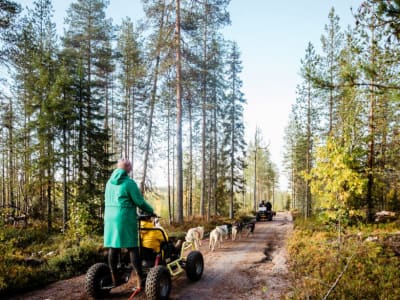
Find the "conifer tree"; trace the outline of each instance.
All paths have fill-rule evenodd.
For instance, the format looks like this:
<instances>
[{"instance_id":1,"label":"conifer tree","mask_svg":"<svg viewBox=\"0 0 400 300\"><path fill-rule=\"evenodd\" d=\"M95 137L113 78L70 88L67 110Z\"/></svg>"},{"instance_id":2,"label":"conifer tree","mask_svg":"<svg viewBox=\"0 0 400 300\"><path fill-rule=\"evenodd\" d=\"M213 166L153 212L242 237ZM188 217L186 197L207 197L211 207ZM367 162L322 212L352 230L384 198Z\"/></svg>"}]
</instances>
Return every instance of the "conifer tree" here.
<instances>
[{"instance_id":1,"label":"conifer tree","mask_svg":"<svg viewBox=\"0 0 400 300\"><path fill-rule=\"evenodd\" d=\"M53 215L53 205L55 197L53 193L54 187L54 169L56 162L54 147L55 147L54 114L54 100L51 92L57 72L56 62L57 44L55 32L55 25L52 21L52 5L50 0L38 0L33 3L33 8L28 10L27 16L23 19L21 30L18 34L17 47L14 57L14 62L16 69L17 91L20 101L19 106L24 115L20 121L22 125L22 139L23 143L22 152L24 183L23 201L25 206L35 206L40 217L47 216L48 229L51 231ZM37 191L32 194L32 190Z\"/></svg>"},{"instance_id":2,"label":"conifer tree","mask_svg":"<svg viewBox=\"0 0 400 300\"><path fill-rule=\"evenodd\" d=\"M318 117L317 112L318 108L316 104L316 93L314 84L312 78L316 75L319 58L315 52L314 46L309 42L306 52L304 60L302 60L302 64L301 73L304 79L304 84L303 88L299 90L299 98L298 98L300 106L304 109L304 115L303 115L305 123L304 133L305 143L305 172L309 173L312 167L313 145L317 127ZM304 213L306 218L310 216L312 211L312 201L311 197L310 184L309 180L305 180L305 194Z\"/></svg>"},{"instance_id":3,"label":"conifer tree","mask_svg":"<svg viewBox=\"0 0 400 300\"><path fill-rule=\"evenodd\" d=\"M63 39L63 53L69 63L68 71L74 74L73 80L76 118L75 122L74 143L74 152L76 156L73 163L76 169L77 183L76 187L77 191L76 197L77 205L75 218L86 218L88 212L97 216L96 210L100 208L102 203L103 187L107 179L110 165L110 154L107 150L109 143L109 132L105 122L106 112L106 105L109 101L110 93L110 75L113 71L113 66L111 48L111 41L113 30L111 20L106 18L105 11L108 1L102 0L78 0L70 5L68 12L68 16L66 20L67 27ZM84 223L91 222L91 219L80 220Z\"/></svg>"},{"instance_id":4,"label":"conifer tree","mask_svg":"<svg viewBox=\"0 0 400 300\"><path fill-rule=\"evenodd\" d=\"M227 102L225 108L226 113L225 130L226 139L223 144L227 145L224 150L229 152L229 177L229 183L230 203L229 216L232 220L234 216L234 195L242 191L243 187L242 177L241 175L243 163L245 145L244 136L243 111L243 105L245 102L243 94L241 90L242 86L242 82L240 78L240 74L242 69L239 50L236 43L232 43L227 63L228 63L228 89Z\"/></svg>"},{"instance_id":5,"label":"conifer tree","mask_svg":"<svg viewBox=\"0 0 400 300\"><path fill-rule=\"evenodd\" d=\"M15 41L15 34L14 34L16 27L16 18L21 10L20 5L14 1L6 0L0 0L0 64L7 63L8 59L8 55L12 53L12 46Z\"/></svg>"},{"instance_id":6,"label":"conifer tree","mask_svg":"<svg viewBox=\"0 0 400 300\"><path fill-rule=\"evenodd\" d=\"M143 143L140 138L143 134L139 134L139 120L143 120L143 99L145 96L145 78L146 74L145 67L144 55L141 43L139 29L135 30L131 20L127 17L122 23L118 40L118 54L120 66L119 80L121 85L122 95L122 102L114 108L123 114L116 113L116 119L115 123L112 127L112 131L120 137L122 141L119 149L116 148L117 145L113 145L112 149L122 157L130 158L133 164L135 170L135 161L138 144Z\"/></svg>"},{"instance_id":7,"label":"conifer tree","mask_svg":"<svg viewBox=\"0 0 400 300\"><path fill-rule=\"evenodd\" d=\"M343 35L340 29L339 22L339 16L335 14L334 8L332 8L328 16L328 23L325 27L325 34L321 38L322 47L324 54L322 58L322 64L324 72L323 77L326 78L326 83L324 88L327 93L326 98L326 105L328 112L328 118L327 122L328 134L332 133L334 127L337 122L337 107L339 104L340 99L337 94L337 89L335 88L338 84L339 74L340 52L342 47Z\"/></svg>"}]
</instances>

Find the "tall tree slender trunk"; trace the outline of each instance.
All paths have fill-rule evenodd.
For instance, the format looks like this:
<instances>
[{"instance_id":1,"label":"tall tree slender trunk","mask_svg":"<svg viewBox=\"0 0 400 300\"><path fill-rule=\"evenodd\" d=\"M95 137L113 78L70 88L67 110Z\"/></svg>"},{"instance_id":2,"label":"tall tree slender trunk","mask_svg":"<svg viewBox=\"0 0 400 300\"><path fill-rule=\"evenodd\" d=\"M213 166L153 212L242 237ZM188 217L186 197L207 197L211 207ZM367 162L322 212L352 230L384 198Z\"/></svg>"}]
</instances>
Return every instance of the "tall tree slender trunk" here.
<instances>
[{"instance_id":1,"label":"tall tree slender trunk","mask_svg":"<svg viewBox=\"0 0 400 300\"><path fill-rule=\"evenodd\" d=\"M311 84L312 83L308 82L307 103L307 123L306 144L307 142L306 149L306 166L307 174L309 174L311 170L311 147L312 149L311 140ZM310 180L307 179L305 182L305 194L306 192L305 199L305 218L306 218L310 217L311 209L311 199Z\"/></svg>"},{"instance_id":2,"label":"tall tree slender trunk","mask_svg":"<svg viewBox=\"0 0 400 300\"><path fill-rule=\"evenodd\" d=\"M5 181L6 175L6 171L5 173L6 165L6 158L5 160L6 153L5 149L2 149L2 174L1 183L2 203L2 207L5 208L7 203L7 192L6 179Z\"/></svg>"},{"instance_id":3,"label":"tall tree slender trunk","mask_svg":"<svg viewBox=\"0 0 400 300\"><path fill-rule=\"evenodd\" d=\"M375 141L374 134L375 136L374 122L375 124L374 116L375 102L375 98L373 85L373 81L371 81L371 85L370 89L371 93L370 98L369 124L369 136L370 134L369 143L369 147L367 163L368 168L367 183L367 193L366 197L367 205L367 215L368 221L373 221L373 216L372 212L373 208L373 203L372 194L374 177L373 173L374 169L374 161Z\"/></svg>"},{"instance_id":4,"label":"tall tree slender trunk","mask_svg":"<svg viewBox=\"0 0 400 300\"><path fill-rule=\"evenodd\" d=\"M367 162L368 173L367 178L367 193L366 197L367 207L367 220L372 223L373 219L373 196L372 196L374 180L374 163L375 141L375 107L376 103L375 86L375 75L372 75L369 88L370 92L369 117L368 125L369 135L369 146ZM375 29L374 25L375 19L370 26L371 30L371 52L370 63L372 68L374 67L376 62L375 59Z\"/></svg>"},{"instance_id":5,"label":"tall tree slender trunk","mask_svg":"<svg viewBox=\"0 0 400 300\"><path fill-rule=\"evenodd\" d=\"M213 128L214 128L213 133L214 137L213 138L214 141L213 146L212 157L213 165L212 178L211 182L213 191L212 198L212 202L214 206L214 214L216 215L218 210L217 197L218 174L218 140L217 135L218 137L217 118L217 111L216 106L217 108L216 90L214 93L214 107L215 109L213 111L214 115L213 120L214 123Z\"/></svg>"},{"instance_id":6,"label":"tall tree slender trunk","mask_svg":"<svg viewBox=\"0 0 400 300\"><path fill-rule=\"evenodd\" d=\"M231 107L231 125L232 129L231 130L231 152L230 156L231 160L230 165L230 204L229 215L230 219L234 219L234 179L235 157L235 125L235 95L236 91L235 80L233 80L232 91L232 97L231 102L232 100ZM232 77L235 78L235 76Z\"/></svg>"},{"instance_id":7,"label":"tall tree slender trunk","mask_svg":"<svg viewBox=\"0 0 400 300\"><path fill-rule=\"evenodd\" d=\"M130 140L129 146L131 150L130 153L130 158L132 163L132 167L135 167L134 163L135 161L135 145L136 147L135 140L135 134L136 132L135 128L136 124L136 113L135 115L136 109L136 100L135 93L133 90L131 93L132 104L131 102L130 124L130 129L131 127L129 142ZM134 89L133 86L132 89Z\"/></svg>"},{"instance_id":8,"label":"tall tree slender trunk","mask_svg":"<svg viewBox=\"0 0 400 300\"><path fill-rule=\"evenodd\" d=\"M330 83L329 92L329 128L328 135L331 136L333 128L333 113L334 102L333 91L334 87L333 76L333 63L334 65L333 58L333 50L331 46L330 50L329 61L329 69L330 67L329 74L329 79ZM331 34L330 37L330 44L333 45L333 34Z\"/></svg>"},{"instance_id":9,"label":"tall tree slender trunk","mask_svg":"<svg viewBox=\"0 0 400 300\"><path fill-rule=\"evenodd\" d=\"M150 153L150 149L152 132L153 118L157 92L158 86L158 80L160 65L161 46L162 44L164 24L165 12L165 0L164 0L162 10L161 21L157 40L156 57L156 61L154 69L154 73L153 84L151 93L149 117L149 122L145 146L145 153L143 165L143 170L142 179L140 185L140 189L143 194L145 193L145 186L147 175L148 162Z\"/></svg>"},{"instance_id":10,"label":"tall tree slender trunk","mask_svg":"<svg viewBox=\"0 0 400 300\"><path fill-rule=\"evenodd\" d=\"M182 134L182 101L181 94L182 90L181 75L181 56L180 41L181 37L180 30L180 0L176 0L176 26L175 30L176 38L176 96L177 118L177 179L177 202L178 218L177 220L179 224L183 224L183 173Z\"/></svg>"},{"instance_id":11,"label":"tall tree slender trunk","mask_svg":"<svg viewBox=\"0 0 400 300\"><path fill-rule=\"evenodd\" d=\"M189 165L188 186L189 191L188 200L188 216L192 216L193 212L193 139L193 126L192 121L193 123L192 116L192 99L193 98L189 97L188 101L189 127Z\"/></svg>"},{"instance_id":12,"label":"tall tree slender trunk","mask_svg":"<svg viewBox=\"0 0 400 300\"><path fill-rule=\"evenodd\" d=\"M173 144L172 151L173 149L172 158L172 220L175 221L175 197L176 193L175 192L175 178L176 180L175 172L176 168L175 167L175 136L173 136Z\"/></svg>"},{"instance_id":13,"label":"tall tree slender trunk","mask_svg":"<svg viewBox=\"0 0 400 300\"><path fill-rule=\"evenodd\" d=\"M167 189L168 196L167 194L168 202L168 210L169 224L172 224L173 218L172 214L171 197L171 186L170 181L171 179L170 168L171 152L170 154L171 148L171 141L170 143L171 137L171 131L170 127L171 119L171 106L170 99L168 99L167 108L167 160L167 179L168 191Z\"/></svg>"},{"instance_id":14,"label":"tall tree slender trunk","mask_svg":"<svg viewBox=\"0 0 400 300\"><path fill-rule=\"evenodd\" d=\"M253 204L253 210L256 211L257 209L257 151L258 147L257 138L257 127L256 130L255 137L255 141L254 160L254 185Z\"/></svg>"},{"instance_id":15,"label":"tall tree slender trunk","mask_svg":"<svg viewBox=\"0 0 400 300\"><path fill-rule=\"evenodd\" d=\"M15 206L14 195L14 163L13 165L14 157L14 153L13 132L13 118L14 120L13 111L13 106L11 98L9 100L9 119L8 117L9 123L7 124L8 128L8 142L9 150L8 148L9 156L8 158L9 162L8 161L9 168L8 172L9 180L8 190L9 194L8 196L9 198L9 204L12 208L13 207Z\"/></svg>"},{"instance_id":16,"label":"tall tree slender trunk","mask_svg":"<svg viewBox=\"0 0 400 300\"><path fill-rule=\"evenodd\" d=\"M63 225L62 227L63 233L66 233L67 228L68 216L68 195L67 178L68 174L67 163L67 152L68 154L67 146L68 148L66 128L64 128L63 131L63 142L64 146L63 161Z\"/></svg>"},{"instance_id":17,"label":"tall tree slender trunk","mask_svg":"<svg viewBox=\"0 0 400 300\"><path fill-rule=\"evenodd\" d=\"M207 128L206 124L207 118L207 41L208 35L207 26L207 22L208 4L206 0L204 2L204 17L205 19L203 28L204 32L203 39L203 51L202 74L202 144L201 181L200 211L200 215L203 217L205 213L206 189L206 134Z\"/></svg>"}]
</instances>

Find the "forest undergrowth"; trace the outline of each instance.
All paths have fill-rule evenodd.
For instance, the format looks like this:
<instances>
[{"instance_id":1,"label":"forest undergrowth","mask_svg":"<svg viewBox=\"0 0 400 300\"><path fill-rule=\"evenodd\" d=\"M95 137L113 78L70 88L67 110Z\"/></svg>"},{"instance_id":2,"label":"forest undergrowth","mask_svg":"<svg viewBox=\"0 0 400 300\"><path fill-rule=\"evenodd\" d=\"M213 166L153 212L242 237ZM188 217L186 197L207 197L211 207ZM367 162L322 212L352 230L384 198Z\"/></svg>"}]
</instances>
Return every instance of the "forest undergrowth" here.
<instances>
[{"instance_id":1,"label":"forest undergrowth","mask_svg":"<svg viewBox=\"0 0 400 300\"><path fill-rule=\"evenodd\" d=\"M288 248L290 259L292 290L290 294L290 299L400 299L400 239L400 220L385 224L359 224L351 226L342 227L339 233L337 226L314 219L296 219L295 228L292 236L288 242Z\"/></svg>"}]
</instances>

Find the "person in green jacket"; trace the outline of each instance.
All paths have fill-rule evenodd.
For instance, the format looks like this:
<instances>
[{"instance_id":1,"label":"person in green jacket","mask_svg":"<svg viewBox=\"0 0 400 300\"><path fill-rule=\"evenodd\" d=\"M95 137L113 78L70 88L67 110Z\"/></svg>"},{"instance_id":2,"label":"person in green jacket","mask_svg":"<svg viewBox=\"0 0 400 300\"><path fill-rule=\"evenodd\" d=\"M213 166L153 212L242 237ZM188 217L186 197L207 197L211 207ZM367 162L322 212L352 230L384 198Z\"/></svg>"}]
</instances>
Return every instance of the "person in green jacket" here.
<instances>
[{"instance_id":1,"label":"person in green jacket","mask_svg":"<svg viewBox=\"0 0 400 300\"><path fill-rule=\"evenodd\" d=\"M137 207L148 213L153 214L153 208L146 202L134 180L129 177L128 173L132 171L132 166L129 160L124 159L120 159L117 165L106 185L105 192L104 240L104 247L109 248L108 253L108 261L114 286L118 286L120 278L117 273L118 258L122 248L127 248L130 256L130 260L136 271L140 286L137 288L142 288L144 283L139 252L139 240L137 216Z\"/></svg>"}]
</instances>

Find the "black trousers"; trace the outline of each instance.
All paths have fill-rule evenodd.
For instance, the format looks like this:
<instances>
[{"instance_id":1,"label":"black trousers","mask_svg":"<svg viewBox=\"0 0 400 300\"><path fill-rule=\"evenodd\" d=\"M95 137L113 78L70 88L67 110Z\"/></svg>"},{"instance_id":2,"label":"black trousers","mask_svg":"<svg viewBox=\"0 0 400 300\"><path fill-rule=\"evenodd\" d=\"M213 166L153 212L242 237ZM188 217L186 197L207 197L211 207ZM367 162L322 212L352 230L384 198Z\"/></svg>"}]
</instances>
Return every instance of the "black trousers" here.
<instances>
[{"instance_id":1,"label":"black trousers","mask_svg":"<svg viewBox=\"0 0 400 300\"><path fill-rule=\"evenodd\" d=\"M128 248L129 258L130 258L130 262L135 269L140 278L141 276L142 278L142 269L140 257L139 252L139 247L135 247L131 248ZM108 263L112 273L115 274L117 273L117 266L119 262L121 252L121 248L109 248L108 253Z\"/></svg>"}]
</instances>

